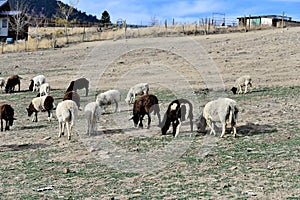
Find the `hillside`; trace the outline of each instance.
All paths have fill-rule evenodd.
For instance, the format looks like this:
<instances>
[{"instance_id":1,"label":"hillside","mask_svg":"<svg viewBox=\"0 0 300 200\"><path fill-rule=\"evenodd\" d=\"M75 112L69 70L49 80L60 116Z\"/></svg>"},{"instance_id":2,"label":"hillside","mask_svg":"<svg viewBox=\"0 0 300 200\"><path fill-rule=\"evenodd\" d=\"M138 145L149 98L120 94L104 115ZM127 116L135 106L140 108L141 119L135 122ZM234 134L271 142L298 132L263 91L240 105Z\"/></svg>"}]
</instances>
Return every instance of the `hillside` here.
<instances>
[{"instance_id":1,"label":"hillside","mask_svg":"<svg viewBox=\"0 0 300 200\"><path fill-rule=\"evenodd\" d=\"M55 16L59 10L59 8L57 4L57 0L26 0L26 2L29 8L29 14L43 16L50 19L55 17ZM80 23L87 23L85 22L95 23L99 22L99 21L96 16L88 15L85 12L74 9L72 15L70 16L70 20L75 19ZM15 7L15 0L9 0L10 4L14 10Z\"/></svg>"}]
</instances>

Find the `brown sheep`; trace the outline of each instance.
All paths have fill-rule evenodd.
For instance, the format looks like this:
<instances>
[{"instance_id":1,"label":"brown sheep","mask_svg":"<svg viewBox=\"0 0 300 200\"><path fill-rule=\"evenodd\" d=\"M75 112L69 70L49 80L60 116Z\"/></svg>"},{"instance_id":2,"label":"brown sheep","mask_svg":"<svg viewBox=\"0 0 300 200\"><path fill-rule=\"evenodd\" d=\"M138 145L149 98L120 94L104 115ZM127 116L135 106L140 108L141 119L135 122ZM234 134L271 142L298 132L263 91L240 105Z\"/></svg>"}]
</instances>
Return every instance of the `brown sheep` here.
<instances>
[{"instance_id":1,"label":"brown sheep","mask_svg":"<svg viewBox=\"0 0 300 200\"><path fill-rule=\"evenodd\" d=\"M139 123L139 127L142 128L143 128L143 123L142 123L144 115L147 115L148 117L148 130L150 127L151 119L150 114L152 111L158 116L159 124L160 125L161 120L160 115L160 111L157 98L155 95L147 94L148 95L144 95L138 99L134 102L133 111L133 115L131 119L133 119L134 125L136 128Z\"/></svg>"},{"instance_id":2,"label":"brown sheep","mask_svg":"<svg viewBox=\"0 0 300 200\"><path fill-rule=\"evenodd\" d=\"M20 91L20 80L22 79L21 77L17 75L14 75L10 77L7 80L7 82L5 88L5 92L8 93L12 93L14 90L16 85L18 85L18 91Z\"/></svg>"},{"instance_id":3,"label":"brown sheep","mask_svg":"<svg viewBox=\"0 0 300 200\"><path fill-rule=\"evenodd\" d=\"M86 91L86 95L84 96L88 96L89 88L89 81L85 78L80 78L74 81L71 81L70 84L67 89L66 92L73 91L77 92L78 89L83 89L84 87Z\"/></svg>"},{"instance_id":4,"label":"brown sheep","mask_svg":"<svg viewBox=\"0 0 300 200\"><path fill-rule=\"evenodd\" d=\"M73 100L76 104L78 107L79 109L80 107L80 97L78 93L74 91L68 91L70 92L66 92L64 95L63 100Z\"/></svg>"},{"instance_id":5,"label":"brown sheep","mask_svg":"<svg viewBox=\"0 0 300 200\"><path fill-rule=\"evenodd\" d=\"M3 130L3 120L7 121L6 122L5 129L6 130L4 131L9 130L9 126L12 126L13 124L14 119L15 121L14 114L14 110L10 105L6 104L0 106L0 111L1 127L1 133Z\"/></svg>"}]
</instances>

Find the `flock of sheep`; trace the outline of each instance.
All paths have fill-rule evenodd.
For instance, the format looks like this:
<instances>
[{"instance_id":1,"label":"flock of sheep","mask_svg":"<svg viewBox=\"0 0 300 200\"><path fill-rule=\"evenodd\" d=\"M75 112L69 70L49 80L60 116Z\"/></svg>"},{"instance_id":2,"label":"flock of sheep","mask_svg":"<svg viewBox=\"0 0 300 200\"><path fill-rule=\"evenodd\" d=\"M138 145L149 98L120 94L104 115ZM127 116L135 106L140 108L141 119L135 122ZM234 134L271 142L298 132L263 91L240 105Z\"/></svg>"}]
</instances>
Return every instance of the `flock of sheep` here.
<instances>
[{"instance_id":1,"label":"flock of sheep","mask_svg":"<svg viewBox=\"0 0 300 200\"><path fill-rule=\"evenodd\" d=\"M63 101L55 105L54 99L49 93L51 88L44 75L40 75L33 78L29 87L29 91L39 91L38 95L31 100L27 109L28 116L34 115L31 121L38 122L37 114L41 111L47 111L48 115L48 120L51 121L53 109L55 110L59 125L59 137L64 134L66 128L67 129L68 139L71 140L71 132L77 118L79 110L81 110L80 103L80 97L76 90L85 88L86 96L88 96L89 88L89 81L84 78L77 79L71 82L64 95ZM151 118L150 113L157 115L162 134L165 135L172 124L174 138L178 135L182 121L189 119L191 133L193 130L193 107L191 102L186 99L176 99L169 104L162 121L160 116L159 99L154 95L149 93L149 87L148 83L140 83L130 88L126 97L125 102L129 105L133 103L132 118L135 127L143 128L143 119L146 114L148 118L147 128L150 128ZM225 133L227 124L231 125L233 132L233 136L236 136L236 131L238 112L237 102L228 98L218 98L218 99L208 102L196 122L197 132L206 132L207 125L210 130L210 134L217 134L215 130L216 123L222 123L222 128L221 138ZM121 100L121 93L117 90L109 90L98 95L95 101L87 104L83 109L87 123L87 134L91 134L96 131L98 123L102 114L102 108L108 105L115 104L115 112L120 112L119 103ZM5 131L10 129L8 128L13 125L14 117L14 109L8 104L0 105L1 132L3 130L3 121L5 121ZM6 93L11 93L15 91L15 86L18 86L18 91L20 91L20 83L22 78L17 75L13 75L6 80L0 77L0 83L1 91L4 86ZM238 78L234 86L231 90L235 94L247 93L248 86L252 87L251 77L247 75ZM137 95L142 95L142 96L136 99Z\"/></svg>"}]
</instances>

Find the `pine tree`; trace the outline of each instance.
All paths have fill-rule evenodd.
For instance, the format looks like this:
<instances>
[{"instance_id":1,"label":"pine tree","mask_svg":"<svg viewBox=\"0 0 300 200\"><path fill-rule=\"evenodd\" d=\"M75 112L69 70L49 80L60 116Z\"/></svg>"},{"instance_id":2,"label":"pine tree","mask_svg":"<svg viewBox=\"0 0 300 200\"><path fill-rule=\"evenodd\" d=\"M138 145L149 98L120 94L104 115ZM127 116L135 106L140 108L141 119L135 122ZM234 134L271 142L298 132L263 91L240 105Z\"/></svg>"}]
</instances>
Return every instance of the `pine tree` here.
<instances>
[{"instance_id":1,"label":"pine tree","mask_svg":"<svg viewBox=\"0 0 300 200\"><path fill-rule=\"evenodd\" d=\"M100 23L103 24L110 24L111 23L110 18L110 17L109 13L105 10L102 14L102 16L100 20Z\"/></svg>"}]
</instances>

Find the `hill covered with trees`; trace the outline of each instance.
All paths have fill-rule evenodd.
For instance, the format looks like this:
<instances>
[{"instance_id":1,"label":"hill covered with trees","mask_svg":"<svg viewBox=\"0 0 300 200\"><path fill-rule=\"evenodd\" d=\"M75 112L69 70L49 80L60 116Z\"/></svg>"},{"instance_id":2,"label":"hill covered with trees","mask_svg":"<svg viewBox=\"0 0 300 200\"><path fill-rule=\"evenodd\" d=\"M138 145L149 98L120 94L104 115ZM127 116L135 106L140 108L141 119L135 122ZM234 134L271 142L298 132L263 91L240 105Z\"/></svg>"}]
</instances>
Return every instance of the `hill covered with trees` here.
<instances>
[{"instance_id":1,"label":"hill covered with trees","mask_svg":"<svg viewBox=\"0 0 300 200\"><path fill-rule=\"evenodd\" d=\"M27 13L32 16L37 17L52 19L53 19L57 16L60 11L60 7L58 6L57 2L59 2L67 8L69 8L69 5L67 5L62 2L55 0L25 0L24 3L27 9ZM86 14L85 12L80 11L75 8L74 9L70 15L69 18L70 21L75 20L79 23L98 23L99 21L96 16ZM9 0L10 6L11 4L12 9L16 10L18 0Z\"/></svg>"}]
</instances>

